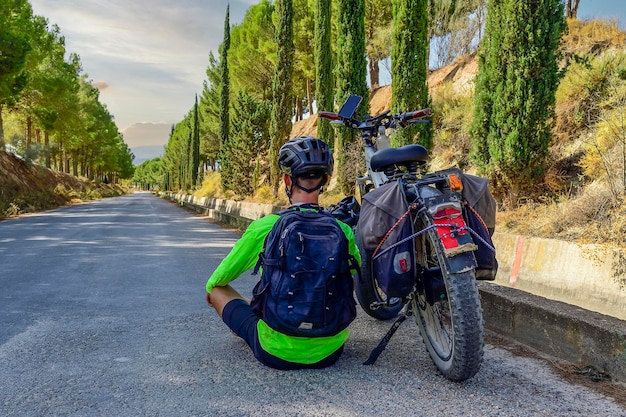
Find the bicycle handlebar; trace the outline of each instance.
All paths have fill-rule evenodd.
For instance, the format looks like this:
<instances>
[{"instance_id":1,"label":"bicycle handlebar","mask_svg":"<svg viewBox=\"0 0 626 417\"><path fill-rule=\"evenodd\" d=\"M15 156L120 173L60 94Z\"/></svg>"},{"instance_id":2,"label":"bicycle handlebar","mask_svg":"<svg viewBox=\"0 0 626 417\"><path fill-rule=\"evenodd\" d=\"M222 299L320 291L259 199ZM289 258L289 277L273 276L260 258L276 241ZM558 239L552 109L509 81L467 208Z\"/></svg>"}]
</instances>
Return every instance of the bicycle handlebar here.
<instances>
[{"instance_id":1,"label":"bicycle handlebar","mask_svg":"<svg viewBox=\"0 0 626 417\"><path fill-rule=\"evenodd\" d=\"M341 120L341 119L338 114L330 112L322 111L319 112L319 117L320 117L332 120Z\"/></svg>"},{"instance_id":2,"label":"bicycle handlebar","mask_svg":"<svg viewBox=\"0 0 626 417\"><path fill-rule=\"evenodd\" d=\"M433 112L431 108L425 108L423 109L422 109L410 112L406 112L399 115L400 118L404 120L418 119L432 116Z\"/></svg>"},{"instance_id":3,"label":"bicycle handlebar","mask_svg":"<svg viewBox=\"0 0 626 417\"><path fill-rule=\"evenodd\" d=\"M375 116L365 116L363 121L352 118L350 119L341 117L337 113L324 111L319 111L319 117L335 121L340 121L344 126L360 130L369 130L377 128L381 125L387 127L395 127L396 121L403 127L410 123L428 123L429 121L420 119L432 116L433 112L431 108L426 108L402 113L394 115L389 115L389 110L381 113Z\"/></svg>"}]
</instances>

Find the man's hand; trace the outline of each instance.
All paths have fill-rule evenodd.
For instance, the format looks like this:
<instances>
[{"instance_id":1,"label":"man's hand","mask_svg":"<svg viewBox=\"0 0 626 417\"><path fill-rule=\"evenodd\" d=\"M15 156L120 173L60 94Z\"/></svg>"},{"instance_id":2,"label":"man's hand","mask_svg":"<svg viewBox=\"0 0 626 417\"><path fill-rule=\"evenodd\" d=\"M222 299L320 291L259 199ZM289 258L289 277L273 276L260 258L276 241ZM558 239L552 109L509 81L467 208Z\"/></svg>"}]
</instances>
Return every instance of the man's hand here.
<instances>
[{"instance_id":1,"label":"man's hand","mask_svg":"<svg viewBox=\"0 0 626 417\"><path fill-rule=\"evenodd\" d=\"M210 293L206 293L206 301L208 305L208 306L213 307L214 307L212 303L211 304L211 300Z\"/></svg>"}]
</instances>

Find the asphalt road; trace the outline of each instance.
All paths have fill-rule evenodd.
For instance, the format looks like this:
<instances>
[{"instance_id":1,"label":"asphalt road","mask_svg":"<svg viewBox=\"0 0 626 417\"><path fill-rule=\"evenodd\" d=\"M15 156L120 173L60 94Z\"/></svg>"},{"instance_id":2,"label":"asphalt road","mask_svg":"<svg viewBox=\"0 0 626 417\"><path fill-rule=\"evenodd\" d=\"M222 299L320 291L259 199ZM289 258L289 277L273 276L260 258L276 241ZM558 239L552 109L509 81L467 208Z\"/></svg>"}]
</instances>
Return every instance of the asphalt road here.
<instances>
[{"instance_id":1,"label":"asphalt road","mask_svg":"<svg viewBox=\"0 0 626 417\"><path fill-rule=\"evenodd\" d=\"M204 285L208 276L239 236L150 194L141 193L97 201L0 222L0 416L386 416L626 416L626 410L609 398L560 379L544 361L515 355L498 347L486 345L484 365L476 377L463 383L453 383L439 375L428 357L414 323L406 321L373 367L361 365L391 324L376 321L361 313L351 327L351 336L340 362L327 370L277 371L259 365L243 342L231 334L204 301ZM249 294L256 278L246 273L233 285L244 294Z\"/></svg>"}]
</instances>

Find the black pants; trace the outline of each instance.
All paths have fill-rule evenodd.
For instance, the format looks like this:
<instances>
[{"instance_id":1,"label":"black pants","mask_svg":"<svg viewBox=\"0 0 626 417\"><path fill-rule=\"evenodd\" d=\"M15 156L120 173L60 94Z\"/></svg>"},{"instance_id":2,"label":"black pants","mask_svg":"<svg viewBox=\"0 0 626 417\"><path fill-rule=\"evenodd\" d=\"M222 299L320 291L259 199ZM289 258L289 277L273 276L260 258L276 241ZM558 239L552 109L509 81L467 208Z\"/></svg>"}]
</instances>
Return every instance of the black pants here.
<instances>
[{"instance_id":1,"label":"black pants","mask_svg":"<svg viewBox=\"0 0 626 417\"><path fill-rule=\"evenodd\" d=\"M286 361L270 354L263 350L259 342L258 337L257 324L260 319L253 313L252 309L248 303L241 299L236 299L227 303L222 312L222 318L225 324L248 344L257 360L266 366L283 370L306 369L320 369L334 364L342 354L343 350L343 345L330 355L318 362L311 364L305 364Z\"/></svg>"}]
</instances>

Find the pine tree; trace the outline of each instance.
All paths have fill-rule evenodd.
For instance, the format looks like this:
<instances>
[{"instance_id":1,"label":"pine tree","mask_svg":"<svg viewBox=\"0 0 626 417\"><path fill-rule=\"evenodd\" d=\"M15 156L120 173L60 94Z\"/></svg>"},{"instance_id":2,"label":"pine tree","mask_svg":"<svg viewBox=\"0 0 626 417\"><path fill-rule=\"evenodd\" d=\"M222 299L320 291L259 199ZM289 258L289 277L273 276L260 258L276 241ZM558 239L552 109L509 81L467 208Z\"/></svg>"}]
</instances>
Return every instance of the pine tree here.
<instances>
[{"instance_id":1,"label":"pine tree","mask_svg":"<svg viewBox=\"0 0 626 417\"><path fill-rule=\"evenodd\" d=\"M334 111L334 87L331 42L331 0L316 0L315 7L315 49L316 97L318 109L324 111ZM334 131L328 119L319 118L317 132L319 138L334 147Z\"/></svg>"},{"instance_id":2,"label":"pine tree","mask_svg":"<svg viewBox=\"0 0 626 417\"><path fill-rule=\"evenodd\" d=\"M224 152L228 145L230 123L229 118L229 96L230 92L228 62L228 52L230 45L229 4L227 7L224 28L224 38L220 50L220 86L219 90L220 96L220 147L220 171L226 169L229 162L224 156ZM229 191L230 187L228 181L228 176L222 176L222 188Z\"/></svg>"},{"instance_id":3,"label":"pine tree","mask_svg":"<svg viewBox=\"0 0 626 417\"><path fill-rule=\"evenodd\" d=\"M270 185L275 195L278 195L278 187L280 180L280 173L278 165L278 153L280 148L286 141L291 131L292 93L292 85L293 64L295 52L293 37L293 7L292 0L276 0L276 9L278 20L276 35L277 49L276 64L273 85L273 101L270 128L270 134L271 140L269 156L270 160Z\"/></svg>"},{"instance_id":4,"label":"pine tree","mask_svg":"<svg viewBox=\"0 0 626 417\"><path fill-rule=\"evenodd\" d=\"M355 94L364 98L357 110L357 115L362 116L369 113L369 92L366 81L367 71L367 65L365 51L365 33L364 28L365 0L339 0L337 7L337 62L335 67L337 87L335 99L339 103L343 103L350 94ZM349 195L354 193L355 182L353 168L346 165L345 155L354 144L356 137L354 130L341 127L338 131L337 158L338 182L344 194Z\"/></svg>"},{"instance_id":5,"label":"pine tree","mask_svg":"<svg viewBox=\"0 0 626 417\"><path fill-rule=\"evenodd\" d=\"M393 0L393 13L392 52L391 56L392 66L392 97L391 110L397 112L415 110L429 106L427 79L427 64L429 43L428 38L428 0ZM430 150L432 146L432 124L420 124L401 129L395 132L393 139L394 145L399 146L414 143L419 143Z\"/></svg>"},{"instance_id":6,"label":"pine tree","mask_svg":"<svg viewBox=\"0 0 626 417\"><path fill-rule=\"evenodd\" d=\"M33 17L31 4L27 0L7 1L0 2L0 151L5 151L5 142L3 126L3 109L13 107L21 92L27 84L28 74L26 67L28 54L33 47L29 38L33 30L32 21Z\"/></svg>"},{"instance_id":7,"label":"pine tree","mask_svg":"<svg viewBox=\"0 0 626 417\"><path fill-rule=\"evenodd\" d=\"M473 141L472 158L482 171L497 181L499 187L507 191L509 204L516 205L520 192L530 188L543 178L554 119L555 94L561 75L559 68L559 48L561 36L566 27L563 2L556 0L535 0L524 2L512 0L489 1L486 34L479 57L479 72L476 83L474 120L471 131Z\"/></svg>"}]
</instances>

